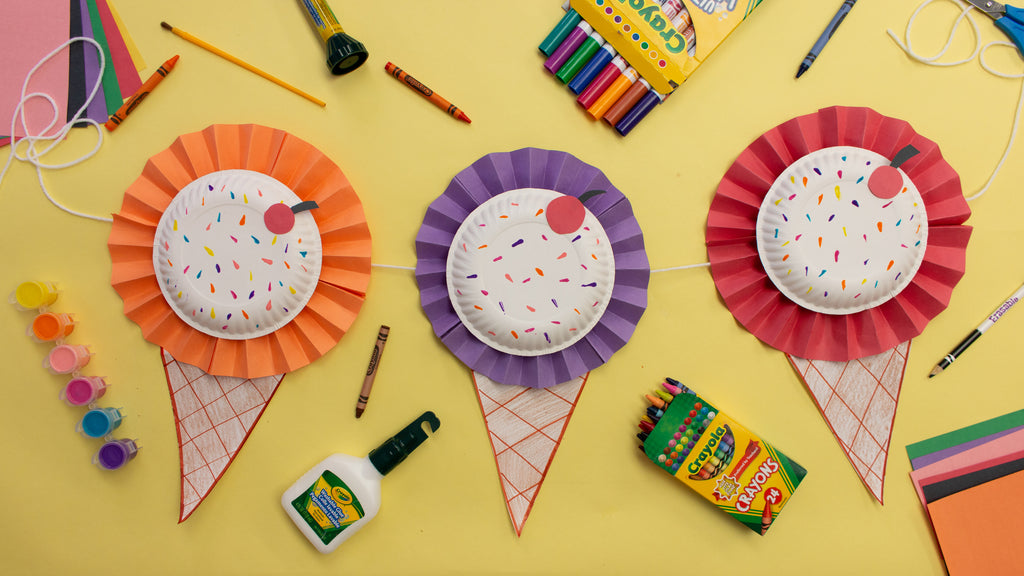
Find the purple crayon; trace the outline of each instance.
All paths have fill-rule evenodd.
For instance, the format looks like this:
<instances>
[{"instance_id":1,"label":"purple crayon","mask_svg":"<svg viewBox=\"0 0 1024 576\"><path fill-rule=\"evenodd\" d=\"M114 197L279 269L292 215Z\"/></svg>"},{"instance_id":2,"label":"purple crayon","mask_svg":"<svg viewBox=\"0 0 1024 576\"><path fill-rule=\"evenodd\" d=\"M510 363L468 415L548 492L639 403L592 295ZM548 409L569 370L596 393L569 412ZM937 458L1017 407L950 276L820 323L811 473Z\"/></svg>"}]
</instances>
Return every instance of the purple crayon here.
<instances>
[{"instance_id":1,"label":"purple crayon","mask_svg":"<svg viewBox=\"0 0 1024 576\"><path fill-rule=\"evenodd\" d=\"M564 40L545 62L544 68L554 75L563 65L576 51L584 41L593 31L592 26L585 21L581 21Z\"/></svg>"}]
</instances>

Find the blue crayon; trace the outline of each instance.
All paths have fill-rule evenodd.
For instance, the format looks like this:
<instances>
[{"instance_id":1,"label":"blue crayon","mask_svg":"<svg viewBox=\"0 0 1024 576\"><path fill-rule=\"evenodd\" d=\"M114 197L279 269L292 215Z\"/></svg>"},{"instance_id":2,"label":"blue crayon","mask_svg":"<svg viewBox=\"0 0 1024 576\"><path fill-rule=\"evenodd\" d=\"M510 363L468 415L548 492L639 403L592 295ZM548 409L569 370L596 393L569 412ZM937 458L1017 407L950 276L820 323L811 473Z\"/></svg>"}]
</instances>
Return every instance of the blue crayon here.
<instances>
[{"instance_id":1,"label":"blue crayon","mask_svg":"<svg viewBox=\"0 0 1024 576\"><path fill-rule=\"evenodd\" d=\"M652 89L647 92L619 121L615 126L616 131L623 136L627 135L639 122L667 97Z\"/></svg>"},{"instance_id":2,"label":"blue crayon","mask_svg":"<svg viewBox=\"0 0 1024 576\"><path fill-rule=\"evenodd\" d=\"M571 80L568 85L569 89L578 96L617 54L614 48L607 42L584 66Z\"/></svg>"}]
</instances>

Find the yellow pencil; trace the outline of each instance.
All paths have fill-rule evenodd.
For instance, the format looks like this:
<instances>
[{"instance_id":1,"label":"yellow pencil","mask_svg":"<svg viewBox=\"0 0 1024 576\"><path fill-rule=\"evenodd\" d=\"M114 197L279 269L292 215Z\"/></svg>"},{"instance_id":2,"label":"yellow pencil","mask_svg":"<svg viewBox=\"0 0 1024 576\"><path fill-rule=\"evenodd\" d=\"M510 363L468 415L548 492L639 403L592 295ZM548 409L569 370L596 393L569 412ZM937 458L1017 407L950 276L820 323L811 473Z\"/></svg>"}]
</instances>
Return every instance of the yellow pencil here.
<instances>
[{"instance_id":1,"label":"yellow pencil","mask_svg":"<svg viewBox=\"0 0 1024 576\"><path fill-rule=\"evenodd\" d=\"M268 80L323 107L327 106L325 102L285 82L226 52L178 28L176 28L165 22L161 22L161 26L187 41L192 43Z\"/></svg>"}]
</instances>

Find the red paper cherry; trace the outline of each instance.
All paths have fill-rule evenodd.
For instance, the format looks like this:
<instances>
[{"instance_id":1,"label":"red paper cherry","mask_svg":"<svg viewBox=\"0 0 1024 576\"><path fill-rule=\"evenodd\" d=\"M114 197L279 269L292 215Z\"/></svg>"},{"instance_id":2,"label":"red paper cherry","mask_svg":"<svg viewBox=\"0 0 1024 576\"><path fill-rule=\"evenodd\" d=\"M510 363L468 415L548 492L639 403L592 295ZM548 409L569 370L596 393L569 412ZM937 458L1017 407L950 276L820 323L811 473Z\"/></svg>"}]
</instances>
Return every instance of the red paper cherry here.
<instances>
[{"instance_id":1,"label":"red paper cherry","mask_svg":"<svg viewBox=\"0 0 1024 576\"><path fill-rule=\"evenodd\" d=\"M562 234L571 233L579 229L585 219L585 209L582 203L574 196L562 195L549 202L546 211L547 223L555 233Z\"/></svg>"},{"instance_id":2,"label":"red paper cherry","mask_svg":"<svg viewBox=\"0 0 1024 576\"><path fill-rule=\"evenodd\" d=\"M872 194L881 199L888 199L897 195L901 190L903 183L903 179L897 168L887 165L878 167L871 175L868 181L868 187Z\"/></svg>"},{"instance_id":3,"label":"red paper cherry","mask_svg":"<svg viewBox=\"0 0 1024 576\"><path fill-rule=\"evenodd\" d=\"M271 233L280 235L288 233L293 229L295 221L295 215L292 208L282 203L278 203L270 206L264 213L264 222L266 227Z\"/></svg>"}]
</instances>

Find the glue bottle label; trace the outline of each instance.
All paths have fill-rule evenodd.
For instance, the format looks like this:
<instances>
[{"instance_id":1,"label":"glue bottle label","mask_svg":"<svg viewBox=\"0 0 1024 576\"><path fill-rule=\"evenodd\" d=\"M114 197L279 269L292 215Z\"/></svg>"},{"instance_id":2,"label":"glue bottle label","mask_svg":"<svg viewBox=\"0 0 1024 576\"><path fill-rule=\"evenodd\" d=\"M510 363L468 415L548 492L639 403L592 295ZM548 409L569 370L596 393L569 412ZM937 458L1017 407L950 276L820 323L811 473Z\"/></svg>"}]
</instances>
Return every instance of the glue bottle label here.
<instances>
[{"instance_id":1,"label":"glue bottle label","mask_svg":"<svg viewBox=\"0 0 1024 576\"><path fill-rule=\"evenodd\" d=\"M290 503L325 546L329 543L348 527L364 516L364 509L350 488L340 478L326 469L309 488Z\"/></svg>"}]
</instances>

